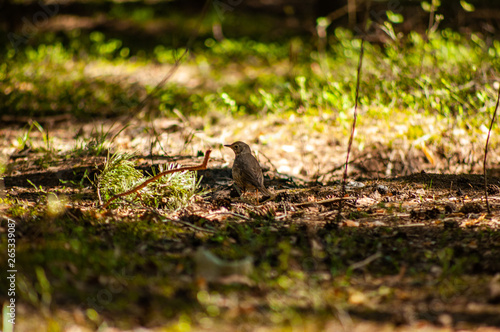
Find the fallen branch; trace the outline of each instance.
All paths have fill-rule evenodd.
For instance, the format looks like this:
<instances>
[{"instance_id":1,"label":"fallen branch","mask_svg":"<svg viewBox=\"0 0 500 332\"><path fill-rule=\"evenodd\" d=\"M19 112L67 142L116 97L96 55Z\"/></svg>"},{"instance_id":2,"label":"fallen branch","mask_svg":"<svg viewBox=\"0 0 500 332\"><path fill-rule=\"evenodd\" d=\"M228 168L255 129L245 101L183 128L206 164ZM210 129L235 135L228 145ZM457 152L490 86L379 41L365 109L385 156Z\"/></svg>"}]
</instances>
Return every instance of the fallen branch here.
<instances>
[{"instance_id":1,"label":"fallen branch","mask_svg":"<svg viewBox=\"0 0 500 332\"><path fill-rule=\"evenodd\" d=\"M356 198L354 197L342 197L338 198L334 198L317 201L313 201L300 203L294 204L295 207L301 207L313 205L322 204L328 204L338 202L341 200L356 200Z\"/></svg>"},{"instance_id":2,"label":"fallen branch","mask_svg":"<svg viewBox=\"0 0 500 332\"><path fill-rule=\"evenodd\" d=\"M211 213L205 216L205 217L209 217L217 215L229 215L237 217L243 219L247 221L251 221L252 220L248 217L243 215L227 211L229 212L217 212Z\"/></svg>"},{"instance_id":3,"label":"fallen branch","mask_svg":"<svg viewBox=\"0 0 500 332\"><path fill-rule=\"evenodd\" d=\"M376 252L376 253L359 262L351 264L349 267L350 270L354 270L362 268L368 265L379 258L380 258L383 256L381 252Z\"/></svg>"},{"instance_id":4,"label":"fallen branch","mask_svg":"<svg viewBox=\"0 0 500 332\"><path fill-rule=\"evenodd\" d=\"M154 181L167 174L178 172L191 171L206 170L211 151L210 149L205 152L205 157L202 164L197 166L190 166L173 169L162 172L151 178L145 181L141 184L125 192L115 195L106 202L101 208L107 208L111 202L115 200L120 197L126 196L137 192L148 185L150 183Z\"/></svg>"},{"instance_id":5,"label":"fallen branch","mask_svg":"<svg viewBox=\"0 0 500 332\"><path fill-rule=\"evenodd\" d=\"M422 227L427 225L424 223L415 223L413 224L406 224L398 225L396 226L400 228L409 227Z\"/></svg>"}]
</instances>

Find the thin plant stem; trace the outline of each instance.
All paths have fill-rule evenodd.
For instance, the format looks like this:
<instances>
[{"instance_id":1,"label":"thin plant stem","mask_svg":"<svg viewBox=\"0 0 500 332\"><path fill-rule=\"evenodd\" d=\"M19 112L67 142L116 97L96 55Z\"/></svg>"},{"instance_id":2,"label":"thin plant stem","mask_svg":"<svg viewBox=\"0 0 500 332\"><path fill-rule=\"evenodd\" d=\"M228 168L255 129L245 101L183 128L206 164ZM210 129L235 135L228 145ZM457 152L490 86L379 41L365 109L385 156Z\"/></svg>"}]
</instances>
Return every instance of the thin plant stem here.
<instances>
[{"instance_id":1,"label":"thin plant stem","mask_svg":"<svg viewBox=\"0 0 500 332\"><path fill-rule=\"evenodd\" d=\"M491 211L488 198L488 192L487 173L486 164L487 160L488 148L491 131L496 118L497 111L499 106L500 98L500 85L499 85L496 104L495 108L488 132L485 148L484 158L483 165L484 180L485 186L485 195L488 214L492 213L491 212Z\"/></svg>"},{"instance_id":2,"label":"thin plant stem","mask_svg":"<svg viewBox=\"0 0 500 332\"><path fill-rule=\"evenodd\" d=\"M346 192L346 185L349 160L351 150L355 131L357 116L358 105L359 95L359 91L361 75L361 71L364 52L364 37L361 41L360 53L358 66L357 71L357 77L355 98L355 102L353 118L351 132L349 140L347 153L344 171L342 185L341 197L344 197ZM337 222L340 222L341 214L343 206L343 201L341 198L338 205L338 213L336 219Z\"/></svg>"}]
</instances>

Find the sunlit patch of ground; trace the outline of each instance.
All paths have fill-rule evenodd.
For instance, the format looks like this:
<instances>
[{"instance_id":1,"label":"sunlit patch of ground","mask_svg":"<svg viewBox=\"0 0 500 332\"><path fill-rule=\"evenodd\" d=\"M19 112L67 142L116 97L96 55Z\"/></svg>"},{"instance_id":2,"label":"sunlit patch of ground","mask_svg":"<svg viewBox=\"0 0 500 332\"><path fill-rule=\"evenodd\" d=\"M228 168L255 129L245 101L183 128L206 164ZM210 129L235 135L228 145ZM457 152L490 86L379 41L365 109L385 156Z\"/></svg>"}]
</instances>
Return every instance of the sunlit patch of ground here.
<instances>
[{"instance_id":1,"label":"sunlit patch of ground","mask_svg":"<svg viewBox=\"0 0 500 332\"><path fill-rule=\"evenodd\" d=\"M491 216L486 213L481 175L453 175L461 170L480 171L481 152L472 148L480 145L485 133L452 128L444 121L417 115L397 114L387 119L368 120L369 113L362 112L353 148L348 187L341 221L329 231L323 227L335 221L340 193L340 182L325 183L329 180L339 180L345 156L349 121L326 115L270 115L264 118L247 116L163 117L147 122L135 120L117 136L124 123L113 121L56 124L49 132L49 146L39 130L30 132L28 149L19 152L18 145L27 128L2 128L2 151L8 168L4 180L6 198L0 212L19 221L18 264L29 264L20 295L30 300L19 307L20 316L38 317L36 326L83 330L103 329L133 329L140 325L153 332L163 328L205 330L259 329L265 331L294 327L314 331L332 330L441 331L500 325L494 285L500 247L499 179L490 178ZM97 175L109 152L135 152L141 169L171 160L190 166L201 162L198 152L213 149L208 171L202 172L209 195L195 198L188 206L177 211L156 211L126 205L111 211L99 211L95 189L83 178L85 168ZM255 207L250 196L243 200L231 196L229 168L234 154L221 145L238 140L248 141L265 169L266 184L277 196ZM201 245L229 260L253 256L256 273L233 284L203 283L196 279L193 253ZM46 211L50 191L65 201L62 213L52 218ZM42 267L52 287L49 291L41 289L33 267ZM115 277L123 288L108 301L104 294ZM20 318L18 331L31 331L33 319ZM34 299L52 291L50 307ZM62 256L49 257L49 243L60 251ZM89 297L101 296L97 306L86 303ZM169 221L160 222L158 212L167 216ZM102 144L101 154L93 154L98 144ZM390 177L415 172L425 172L397 178ZM499 158L493 150L490 163ZM125 271L128 279L116 271Z\"/></svg>"}]
</instances>

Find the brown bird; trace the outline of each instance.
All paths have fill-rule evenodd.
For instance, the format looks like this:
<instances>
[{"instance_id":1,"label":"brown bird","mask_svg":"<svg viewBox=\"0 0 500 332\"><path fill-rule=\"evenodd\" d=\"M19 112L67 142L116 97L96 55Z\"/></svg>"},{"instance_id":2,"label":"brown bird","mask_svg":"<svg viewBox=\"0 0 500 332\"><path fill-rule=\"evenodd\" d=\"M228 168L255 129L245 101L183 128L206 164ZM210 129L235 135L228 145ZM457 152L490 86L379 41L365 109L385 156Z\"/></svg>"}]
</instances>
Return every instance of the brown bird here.
<instances>
[{"instance_id":1,"label":"brown bird","mask_svg":"<svg viewBox=\"0 0 500 332\"><path fill-rule=\"evenodd\" d=\"M237 141L230 145L223 145L230 148L234 151L235 155L232 171L232 177L237 186L244 191L249 190L258 190L266 196L273 196L264 186L262 170L259 163L252 153L250 148L245 142Z\"/></svg>"}]
</instances>

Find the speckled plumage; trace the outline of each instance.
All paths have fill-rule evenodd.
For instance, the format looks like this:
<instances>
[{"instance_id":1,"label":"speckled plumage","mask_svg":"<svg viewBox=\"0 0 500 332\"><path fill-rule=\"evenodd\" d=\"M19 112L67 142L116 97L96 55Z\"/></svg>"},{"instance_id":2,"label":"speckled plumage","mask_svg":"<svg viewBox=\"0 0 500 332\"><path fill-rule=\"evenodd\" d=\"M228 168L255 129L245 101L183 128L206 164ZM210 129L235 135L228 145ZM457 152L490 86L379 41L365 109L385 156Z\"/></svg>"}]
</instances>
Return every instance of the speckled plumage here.
<instances>
[{"instance_id":1,"label":"speckled plumage","mask_svg":"<svg viewBox=\"0 0 500 332\"><path fill-rule=\"evenodd\" d=\"M262 171L259 163L252 153L250 148L245 142L238 141L230 145L225 145L233 150L235 154L235 159L233 164L232 173L233 179L238 187L243 190L258 190L263 194L267 196L271 196L271 193L265 188L264 184Z\"/></svg>"}]
</instances>

